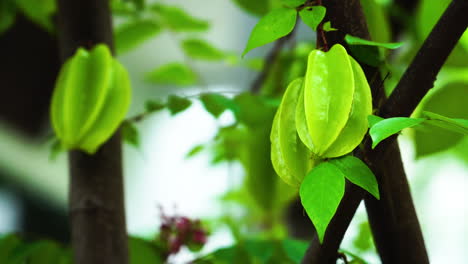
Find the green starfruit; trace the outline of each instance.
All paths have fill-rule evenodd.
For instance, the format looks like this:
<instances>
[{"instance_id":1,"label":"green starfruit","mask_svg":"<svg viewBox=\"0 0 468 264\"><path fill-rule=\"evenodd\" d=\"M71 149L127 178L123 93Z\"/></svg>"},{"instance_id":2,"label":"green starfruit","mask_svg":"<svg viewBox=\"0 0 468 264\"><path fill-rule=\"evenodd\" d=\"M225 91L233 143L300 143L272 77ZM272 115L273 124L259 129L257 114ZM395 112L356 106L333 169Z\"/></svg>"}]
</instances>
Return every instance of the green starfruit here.
<instances>
[{"instance_id":1,"label":"green starfruit","mask_svg":"<svg viewBox=\"0 0 468 264\"><path fill-rule=\"evenodd\" d=\"M335 45L327 52L313 50L309 55L305 77L293 81L286 90L274 120L271 134L272 152L271 156L274 167L278 174L289 184L298 186L309 170L323 159L339 157L347 154L359 145L367 131L367 116L372 113L372 103L370 88L363 71L360 66L346 51L342 45Z\"/></svg>"},{"instance_id":2,"label":"green starfruit","mask_svg":"<svg viewBox=\"0 0 468 264\"><path fill-rule=\"evenodd\" d=\"M89 154L95 153L100 146L112 136L119 126L127 113L130 104L131 92L130 81L126 70L112 55L108 47L103 44L98 44L90 52L80 47L74 55L65 62L57 79L51 103L51 118L53 129L63 148L68 150L75 149L83 150Z\"/></svg>"},{"instance_id":3,"label":"green starfruit","mask_svg":"<svg viewBox=\"0 0 468 264\"><path fill-rule=\"evenodd\" d=\"M300 137L314 154L322 158L330 158L342 156L352 151L362 140L367 130L367 116L372 113L371 91L365 76L359 64L350 56L349 56L343 46L336 44L327 53L316 49L310 53L304 82L303 109L300 102L296 111L297 120L296 122L297 128L300 133Z\"/></svg>"},{"instance_id":4,"label":"green starfruit","mask_svg":"<svg viewBox=\"0 0 468 264\"><path fill-rule=\"evenodd\" d=\"M290 83L286 90L281 103L274 118L270 137L271 141L271 157L274 169L285 182L291 185L298 187L306 174L311 167L313 161L310 158L310 152L297 135L295 120L296 112L296 106L300 95L302 91L303 78L298 78Z\"/></svg>"}]
</instances>

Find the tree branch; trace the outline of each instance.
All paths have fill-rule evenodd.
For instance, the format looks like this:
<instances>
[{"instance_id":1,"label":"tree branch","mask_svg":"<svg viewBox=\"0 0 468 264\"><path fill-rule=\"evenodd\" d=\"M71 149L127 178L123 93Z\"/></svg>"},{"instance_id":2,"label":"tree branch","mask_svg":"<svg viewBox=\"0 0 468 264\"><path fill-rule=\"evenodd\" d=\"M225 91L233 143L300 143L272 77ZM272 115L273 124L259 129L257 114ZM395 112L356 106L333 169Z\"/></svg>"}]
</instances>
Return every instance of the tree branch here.
<instances>
[{"instance_id":1,"label":"tree branch","mask_svg":"<svg viewBox=\"0 0 468 264\"><path fill-rule=\"evenodd\" d=\"M365 200L370 222L377 248L384 263L430 263L428 258L420 228L417 221L415 209L412 202L409 188L402 166L401 161L381 156L377 159L375 157L373 163L384 163L392 159L392 167L402 169L390 175L385 170L385 164L374 166L377 174L382 175L379 179L379 187L381 191L381 200L378 201L369 196ZM468 25L468 1L455 0L449 6L426 40L381 111L381 115L385 117L402 116L409 116L433 84L437 75L451 51L465 30ZM393 137L378 148L387 150L387 156L399 156L399 151L396 142L396 137Z\"/></svg>"},{"instance_id":2,"label":"tree branch","mask_svg":"<svg viewBox=\"0 0 468 264\"><path fill-rule=\"evenodd\" d=\"M127 236L125 222L122 163L121 154L121 140L120 133L116 133L109 141L102 146L96 154L90 155L77 151L69 152L70 183L69 206L72 236L72 244L74 252L74 264L101 264L105 263L120 264L128 264L128 257ZM105 43L113 50L111 17L108 0L58 0L58 33L62 62L72 55L78 47L83 46L89 48L98 43Z\"/></svg>"},{"instance_id":3,"label":"tree branch","mask_svg":"<svg viewBox=\"0 0 468 264\"><path fill-rule=\"evenodd\" d=\"M467 27L468 23L468 1L462 0L453 0L437 23L397 85L395 89L381 110L380 115L384 117L403 116L409 116L413 111L424 96L432 87L438 73L452 50Z\"/></svg>"},{"instance_id":4,"label":"tree branch","mask_svg":"<svg viewBox=\"0 0 468 264\"><path fill-rule=\"evenodd\" d=\"M264 82L273 68L274 64L274 63L279 55L285 44L287 43L294 33L295 29L292 32L285 36L279 39L275 42L273 47L269 52L266 57L264 62L262 71L259 73L254 81L251 86L250 91L255 94L259 93L262 86Z\"/></svg>"}]
</instances>

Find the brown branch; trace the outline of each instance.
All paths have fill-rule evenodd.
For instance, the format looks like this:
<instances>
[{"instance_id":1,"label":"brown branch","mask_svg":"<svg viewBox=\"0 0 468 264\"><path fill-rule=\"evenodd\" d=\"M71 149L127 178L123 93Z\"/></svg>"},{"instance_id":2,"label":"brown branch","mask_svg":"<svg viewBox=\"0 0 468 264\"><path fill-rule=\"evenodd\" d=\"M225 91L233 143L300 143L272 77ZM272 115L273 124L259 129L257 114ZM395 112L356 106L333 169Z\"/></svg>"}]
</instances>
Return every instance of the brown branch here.
<instances>
[{"instance_id":1,"label":"brown branch","mask_svg":"<svg viewBox=\"0 0 468 264\"><path fill-rule=\"evenodd\" d=\"M413 111L424 96L432 87L438 73L452 50L467 27L468 23L468 1L464 0L453 0L444 13L420 49L410 65L402 77L394 91L380 112L380 115L384 117L401 116L409 116Z\"/></svg>"},{"instance_id":2,"label":"brown branch","mask_svg":"<svg viewBox=\"0 0 468 264\"><path fill-rule=\"evenodd\" d=\"M120 133L116 133L108 142L104 144L96 154L90 155L77 151L69 152L70 184L69 205L72 239L72 245L74 253L74 264L101 264L105 263L120 264L128 264L128 257L127 236L125 222L122 163L121 156L121 142ZM105 43L113 50L111 16L107 0L58 0L58 33L62 62L72 55L79 46L91 47L98 43Z\"/></svg>"},{"instance_id":3,"label":"brown branch","mask_svg":"<svg viewBox=\"0 0 468 264\"><path fill-rule=\"evenodd\" d=\"M427 254L419 225L417 221L415 209L411 199L408 183L404 174L403 166L400 160L391 159L391 156L400 156L396 141L396 136L381 145L378 149L385 149L388 157L382 156L373 159L372 163L381 163L373 167L377 173L384 176L379 177L379 187L382 193L380 202L368 196L365 201L370 222L377 248L384 263L429 263ZM409 116L427 92L433 86L436 76L450 53L468 25L468 2L456 0L451 3L422 46L383 108L380 115L387 117L398 116ZM385 170L389 160L393 160L391 166L400 170L390 175Z\"/></svg>"},{"instance_id":4,"label":"brown branch","mask_svg":"<svg viewBox=\"0 0 468 264\"><path fill-rule=\"evenodd\" d=\"M262 86L264 82L273 68L275 62L281 51L286 43L287 43L294 33L294 29L292 32L285 36L279 39L275 42L273 47L269 52L266 57L264 62L262 71L258 74L256 78L253 82L251 86L250 91L255 94L259 93Z\"/></svg>"}]
</instances>

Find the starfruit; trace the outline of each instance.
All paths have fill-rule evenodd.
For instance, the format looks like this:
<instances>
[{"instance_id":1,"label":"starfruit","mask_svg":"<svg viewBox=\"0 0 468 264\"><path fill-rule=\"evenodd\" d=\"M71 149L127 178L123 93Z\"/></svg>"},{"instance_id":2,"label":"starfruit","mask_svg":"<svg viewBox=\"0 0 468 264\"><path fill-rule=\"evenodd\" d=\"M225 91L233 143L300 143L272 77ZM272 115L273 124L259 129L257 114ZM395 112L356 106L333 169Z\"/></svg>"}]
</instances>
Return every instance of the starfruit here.
<instances>
[{"instance_id":1,"label":"starfruit","mask_svg":"<svg viewBox=\"0 0 468 264\"><path fill-rule=\"evenodd\" d=\"M286 90L280 105L275 115L270 136L271 144L271 157L273 166L278 175L288 184L298 187L306 174L311 167L313 161L310 157L310 152L304 144L299 138L297 134L295 121L296 111L296 106L299 100L298 99L302 91L303 78L298 78L290 83Z\"/></svg>"},{"instance_id":2,"label":"starfruit","mask_svg":"<svg viewBox=\"0 0 468 264\"><path fill-rule=\"evenodd\" d=\"M99 147L113 135L118 128L127 113L130 104L131 92L130 80L126 70L112 55L108 47L103 44L98 44L90 52L80 47L74 55L65 62L60 71L52 97L51 108L51 118L53 129L63 148L68 150L78 149L91 154L95 153Z\"/></svg>"},{"instance_id":3,"label":"starfruit","mask_svg":"<svg viewBox=\"0 0 468 264\"><path fill-rule=\"evenodd\" d=\"M324 159L346 155L359 145L367 131L367 116L372 113L371 91L365 76L359 64L350 56L349 56L343 46L336 44L327 52L313 50L309 55L306 73L303 79L293 81L286 90L276 114L271 133L272 153L272 160L275 170L287 183L297 186L301 183L303 178L312 167Z\"/></svg>"}]
</instances>

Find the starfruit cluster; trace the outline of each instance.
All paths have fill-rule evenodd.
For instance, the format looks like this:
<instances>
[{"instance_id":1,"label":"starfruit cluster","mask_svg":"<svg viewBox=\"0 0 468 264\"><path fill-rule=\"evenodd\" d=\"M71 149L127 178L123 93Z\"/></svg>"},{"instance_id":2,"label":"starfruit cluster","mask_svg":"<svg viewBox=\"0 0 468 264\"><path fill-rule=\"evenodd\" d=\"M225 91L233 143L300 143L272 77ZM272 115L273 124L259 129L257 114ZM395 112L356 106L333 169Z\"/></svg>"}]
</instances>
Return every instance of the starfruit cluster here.
<instances>
[{"instance_id":1,"label":"starfruit cluster","mask_svg":"<svg viewBox=\"0 0 468 264\"><path fill-rule=\"evenodd\" d=\"M299 186L307 173L322 160L346 155L359 145L367 131L367 117L372 111L372 103L370 88L363 71L359 64L348 54L343 46L336 44L327 53L316 49L310 52L305 76L292 81L288 86L275 116L270 136L271 142L271 159L276 172L287 183L294 186Z\"/></svg>"},{"instance_id":2,"label":"starfruit cluster","mask_svg":"<svg viewBox=\"0 0 468 264\"><path fill-rule=\"evenodd\" d=\"M131 92L130 80L126 69L114 58L106 45L99 44L89 51L83 48L79 48L74 55L64 63L58 77L52 98L51 107L51 118L53 129L63 148L68 150L78 149L91 154L95 153L100 146L111 137L117 129L127 113L130 104Z\"/></svg>"}]
</instances>

